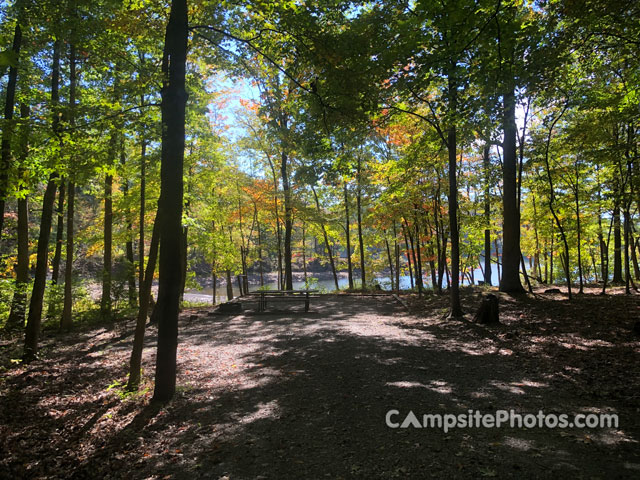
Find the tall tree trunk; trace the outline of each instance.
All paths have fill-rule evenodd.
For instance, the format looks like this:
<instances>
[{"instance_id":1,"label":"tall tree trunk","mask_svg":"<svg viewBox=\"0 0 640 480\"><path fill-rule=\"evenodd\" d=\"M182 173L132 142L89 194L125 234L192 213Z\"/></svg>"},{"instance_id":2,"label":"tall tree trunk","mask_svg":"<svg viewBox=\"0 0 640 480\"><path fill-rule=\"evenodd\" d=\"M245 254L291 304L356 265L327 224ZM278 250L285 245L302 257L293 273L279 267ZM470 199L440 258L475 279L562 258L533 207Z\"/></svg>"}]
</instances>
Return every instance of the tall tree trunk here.
<instances>
[{"instance_id":1,"label":"tall tree trunk","mask_svg":"<svg viewBox=\"0 0 640 480\"><path fill-rule=\"evenodd\" d=\"M188 39L188 14L186 0L172 0L169 20L166 32L162 69L164 76L161 107L162 121L161 180L161 205L159 275L159 291L158 296L164 298L164 305L158 323L158 340L154 394L153 399L157 401L169 401L175 393L180 289L181 259L176 253L180 250L183 198L183 169L185 142L185 111L187 96L185 85L185 75Z\"/></svg>"},{"instance_id":2,"label":"tall tree trunk","mask_svg":"<svg viewBox=\"0 0 640 480\"><path fill-rule=\"evenodd\" d=\"M491 249L491 219L490 215L491 211L490 184L490 148L488 144L483 148L483 165L485 185L484 186L484 219L485 223L484 238L484 281L485 285L492 286Z\"/></svg>"},{"instance_id":3,"label":"tall tree trunk","mask_svg":"<svg viewBox=\"0 0 640 480\"><path fill-rule=\"evenodd\" d=\"M614 266L612 283L619 285L623 283L622 268L622 237L621 232L620 209L619 202L617 199L614 204L613 217L614 247Z\"/></svg>"},{"instance_id":4,"label":"tall tree trunk","mask_svg":"<svg viewBox=\"0 0 640 480\"><path fill-rule=\"evenodd\" d=\"M569 247L565 231L555 210L555 195L554 186L549 163L549 150L551 138L555 125L564 113L566 110L566 106L561 113L554 119L548 131L548 135L546 141L544 158L550 192L549 201L549 207L553 217L554 218L564 244L563 265L567 282L568 296L571 301L572 296L571 283L571 279L569 263Z\"/></svg>"},{"instance_id":5,"label":"tall tree trunk","mask_svg":"<svg viewBox=\"0 0 640 480\"><path fill-rule=\"evenodd\" d=\"M581 225L580 209L579 200L579 169L577 161L575 167L576 181L574 191L574 198L577 227L577 244L578 262L579 284L579 294L585 293L584 292L583 269L582 264Z\"/></svg>"},{"instance_id":6,"label":"tall tree trunk","mask_svg":"<svg viewBox=\"0 0 640 480\"><path fill-rule=\"evenodd\" d=\"M66 250L65 273L64 299L62 316L60 322L60 327L64 329L69 329L72 325L72 307L73 303L72 288L72 279L74 252L74 230L75 190L74 173L71 172L68 187L67 216L67 229ZM69 116L70 127L74 128L75 124L76 90L77 83L76 60L76 49L74 44L71 44L69 57L70 73Z\"/></svg>"},{"instance_id":7,"label":"tall tree trunk","mask_svg":"<svg viewBox=\"0 0 640 480\"><path fill-rule=\"evenodd\" d=\"M411 258L411 245L410 245L407 233L407 228L405 227L406 221L405 219L405 224L401 224L401 227L405 244L405 249L410 280L410 287L412 291L414 287L414 277Z\"/></svg>"},{"instance_id":8,"label":"tall tree trunk","mask_svg":"<svg viewBox=\"0 0 640 480\"><path fill-rule=\"evenodd\" d=\"M29 237L28 214L28 198L25 193L18 198L17 244L16 282L9 316L5 325L5 329L10 330L24 327L26 311L27 295L29 276ZM20 151L18 160L19 166L19 175L25 172L27 159L29 150L29 119L30 111L29 106L23 103L21 106L21 118L24 122L21 133L21 140Z\"/></svg>"},{"instance_id":9,"label":"tall tree trunk","mask_svg":"<svg viewBox=\"0 0 640 480\"><path fill-rule=\"evenodd\" d=\"M159 213L157 213L153 228L148 261L139 290L139 306L132 351L130 359L129 377L127 387L128 391L134 391L138 389L140 381L142 354L144 345L145 329L151 294L151 290L157 258L159 239L159 224L158 219Z\"/></svg>"},{"instance_id":10,"label":"tall tree trunk","mask_svg":"<svg viewBox=\"0 0 640 480\"><path fill-rule=\"evenodd\" d=\"M306 252L306 234L305 223L303 219L302 226L302 250L303 270L305 286L306 288L308 285L308 275L307 271ZM261 283L262 281L262 272L261 274ZM262 282L261 285L262 287Z\"/></svg>"},{"instance_id":11,"label":"tall tree trunk","mask_svg":"<svg viewBox=\"0 0 640 480\"><path fill-rule=\"evenodd\" d=\"M365 254L363 237L362 224L362 189L361 166L361 158L358 154L357 159L357 213L358 233L358 237L360 253L361 285L362 289L366 288Z\"/></svg>"},{"instance_id":12,"label":"tall tree trunk","mask_svg":"<svg viewBox=\"0 0 640 480\"><path fill-rule=\"evenodd\" d=\"M262 248L261 226L259 220L257 220L258 240L258 253L259 269L260 287L264 287L264 266ZM304 254L304 231L303 233L303 256ZM305 281L306 279L306 262L304 262L305 272ZM257 211L256 213L256 219L257 217Z\"/></svg>"},{"instance_id":13,"label":"tall tree trunk","mask_svg":"<svg viewBox=\"0 0 640 480\"><path fill-rule=\"evenodd\" d=\"M388 261L389 265L391 290L396 290L396 287L394 283L394 269L393 264L390 247L388 240L387 235L386 229L383 229L384 238Z\"/></svg>"},{"instance_id":14,"label":"tall tree trunk","mask_svg":"<svg viewBox=\"0 0 640 480\"><path fill-rule=\"evenodd\" d=\"M516 178L517 168L516 139L517 129L515 119L516 100L514 89L511 85L503 95L504 108L503 125L504 138L503 145L503 237L502 242L503 246L502 259L502 278L500 284L500 291L514 293L524 292L520 279L519 265L521 261L520 240L520 216L517 201L517 185Z\"/></svg>"},{"instance_id":15,"label":"tall tree trunk","mask_svg":"<svg viewBox=\"0 0 640 480\"><path fill-rule=\"evenodd\" d=\"M183 225L182 230L181 247L180 251L182 268L181 273L180 302L182 304L184 297L184 293L186 286L187 271L188 263L188 237L189 229L187 225ZM190 206L191 182L190 180L194 174L193 166L190 165L187 178L187 200L184 205L184 214L187 218L190 214ZM189 154L193 154L193 145L191 142L189 149Z\"/></svg>"},{"instance_id":16,"label":"tall tree trunk","mask_svg":"<svg viewBox=\"0 0 640 480\"><path fill-rule=\"evenodd\" d=\"M72 325L72 307L73 303L72 288L72 279L74 252L74 213L75 191L75 183L70 179L68 187L67 220L67 232L66 247L65 270L64 301L62 316L60 323L60 327L64 329L69 329Z\"/></svg>"},{"instance_id":17,"label":"tall tree trunk","mask_svg":"<svg viewBox=\"0 0 640 480\"><path fill-rule=\"evenodd\" d=\"M328 233L327 235L326 227L323 220L321 220L321 226L323 233L324 242L328 253L331 268L335 285L337 291L339 290L339 286L335 264L332 251L329 242ZM321 215L321 211L318 197L314 186L312 186L312 191L314 195L315 202L317 211L319 216Z\"/></svg>"},{"instance_id":18,"label":"tall tree trunk","mask_svg":"<svg viewBox=\"0 0 640 480\"><path fill-rule=\"evenodd\" d=\"M113 178L111 174L106 174L104 185L104 208L103 231L103 263L102 282L101 313L102 317L107 318L111 317L111 310L112 306L111 297L112 275L112 233L113 211L112 193L113 185Z\"/></svg>"},{"instance_id":19,"label":"tall tree trunk","mask_svg":"<svg viewBox=\"0 0 640 480\"><path fill-rule=\"evenodd\" d=\"M417 217L414 212L415 217L414 221L415 235L415 244L416 266L416 281L419 295L422 295L423 291L423 275L421 255L421 249L420 230ZM414 208L417 209L417 206L414 205Z\"/></svg>"},{"instance_id":20,"label":"tall tree trunk","mask_svg":"<svg viewBox=\"0 0 640 480\"><path fill-rule=\"evenodd\" d=\"M400 248L398 242L396 223L394 218L393 223L394 247L395 269L395 276L396 280L395 282L396 288L399 292L401 288L400 285Z\"/></svg>"},{"instance_id":21,"label":"tall tree trunk","mask_svg":"<svg viewBox=\"0 0 640 480\"><path fill-rule=\"evenodd\" d=\"M25 332L25 342L23 356L23 360L27 362L36 358L40 330L48 264L48 247L52 223L52 219L57 185L58 174L54 171L50 176L43 197L43 204L37 248L36 268ZM52 59L51 88L51 106L53 110L52 129L59 136L59 118L57 110L59 98L60 55L61 41L58 37L54 43Z\"/></svg>"},{"instance_id":22,"label":"tall tree trunk","mask_svg":"<svg viewBox=\"0 0 640 480\"><path fill-rule=\"evenodd\" d=\"M140 174L140 204L139 227L138 253L139 265L138 280L139 292L139 305L142 305L142 301L141 292L145 276L144 272L145 254L145 229L146 199L146 181L145 177L146 173L146 141L143 139L141 143ZM144 104L144 97L142 97L142 104Z\"/></svg>"},{"instance_id":23,"label":"tall tree trunk","mask_svg":"<svg viewBox=\"0 0 640 480\"><path fill-rule=\"evenodd\" d=\"M128 179L124 179L122 190L126 205L125 209L126 231L127 235L125 245L126 269L126 274L128 286L128 300L130 308L135 308L138 295L136 291L136 275L133 243L134 237L132 216L128 201L130 185ZM125 136L121 134L120 157L120 163L124 166L126 162Z\"/></svg>"},{"instance_id":24,"label":"tall tree trunk","mask_svg":"<svg viewBox=\"0 0 640 480\"><path fill-rule=\"evenodd\" d=\"M57 285L59 278L59 273L61 261L62 250L64 230L64 207L66 195L66 183L65 179L61 179L58 189L58 203L56 212L57 222L54 255L52 261L52 272L51 281L53 285ZM53 305L49 305L49 312L53 312Z\"/></svg>"},{"instance_id":25,"label":"tall tree trunk","mask_svg":"<svg viewBox=\"0 0 640 480\"><path fill-rule=\"evenodd\" d=\"M271 168L274 187L274 209L276 229L277 249L277 262L278 270L277 285L278 289L282 289L282 278L283 274L282 255L282 238L278 204L278 180L275 168L270 157L267 157Z\"/></svg>"},{"instance_id":26,"label":"tall tree trunk","mask_svg":"<svg viewBox=\"0 0 640 480\"><path fill-rule=\"evenodd\" d=\"M455 64L452 63L448 76L449 111L451 115L450 123L447 134L448 164L449 189L448 196L451 243L451 266L450 311L449 318L460 318L463 314L460 302L459 287L459 234L457 217L458 211L457 186L457 138L456 121L455 117L457 114L457 84L454 77Z\"/></svg>"},{"instance_id":27,"label":"tall tree trunk","mask_svg":"<svg viewBox=\"0 0 640 480\"><path fill-rule=\"evenodd\" d=\"M549 262L550 278L549 282L552 286L554 282L554 267L553 263L554 257L554 245L555 235L553 225L553 219L551 219L551 236Z\"/></svg>"},{"instance_id":28,"label":"tall tree trunk","mask_svg":"<svg viewBox=\"0 0 640 480\"><path fill-rule=\"evenodd\" d=\"M347 265L348 269L348 279L349 289L354 290L353 273L351 254L350 227L349 201L348 194L347 182L345 181L343 186L344 192L345 216L345 224Z\"/></svg>"},{"instance_id":29,"label":"tall tree trunk","mask_svg":"<svg viewBox=\"0 0 640 480\"><path fill-rule=\"evenodd\" d=\"M540 262L540 249L537 218L536 198L534 193L532 195L533 211L533 222L535 241L535 262L534 269L537 274L537 278L538 282L542 282L542 274ZM545 276L545 282L546 280L546 274Z\"/></svg>"},{"instance_id":30,"label":"tall tree trunk","mask_svg":"<svg viewBox=\"0 0 640 480\"><path fill-rule=\"evenodd\" d=\"M624 220L623 218L624 224L623 226L624 230L624 238L625 242L624 253L625 275L625 293L630 295L630 285L632 281L631 274L629 245L630 247L630 217L629 206L628 202L623 212Z\"/></svg>"},{"instance_id":31,"label":"tall tree trunk","mask_svg":"<svg viewBox=\"0 0 640 480\"><path fill-rule=\"evenodd\" d=\"M6 197L8 192L9 182L9 171L11 167L11 145L14 128L13 127L13 118L15 103L15 95L17 83L19 53L22 41L22 33L20 25L22 15L19 13L14 32L12 51L15 57L15 64L10 66L8 79L5 92L5 103L4 116L5 122L2 129L2 137L0 151L0 239L1 239L4 226L4 216Z\"/></svg>"},{"instance_id":32,"label":"tall tree trunk","mask_svg":"<svg viewBox=\"0 0 640 480\"><path fill-rule=\"evenodd\" d=\"M287 167L288 159L287 153L284 150L281 155L281 173L283 185L283 189L285 208L285 225L284 248L284 260L285 282L284 289L289 290L293 290L292 261L292 254L291 245L293 221L292 220L293 212L291 194L288 171Z\"/></svg>"}]
</instances>

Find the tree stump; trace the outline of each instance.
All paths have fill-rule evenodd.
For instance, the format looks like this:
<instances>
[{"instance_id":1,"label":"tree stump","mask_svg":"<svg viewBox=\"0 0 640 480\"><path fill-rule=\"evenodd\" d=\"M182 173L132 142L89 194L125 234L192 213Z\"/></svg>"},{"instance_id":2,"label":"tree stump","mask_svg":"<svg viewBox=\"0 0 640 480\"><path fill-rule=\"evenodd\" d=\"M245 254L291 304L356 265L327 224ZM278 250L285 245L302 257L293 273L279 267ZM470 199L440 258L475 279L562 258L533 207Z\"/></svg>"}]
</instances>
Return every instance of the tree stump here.
<instances>
[{"instance_id":1,"label":"tree stump","mask_svg":"<svg viewBox=\"0 0 640 480\"><path fill-rule=\"evenodd\" d=\"M549 288L551 289L547 289L543 292L546 294L558 293L562 293L562 291L558 288Z\"/></svg>"},{"instance_id":2,"label":"tree stump","mask_svg":"<svg viewBox=\"0 0 640 480\"><path fill-rule=\"evenodd\" d=\"M482 324L495 324L500 323L499 318L499 304L497 296L493 294L488 294L483 296L481 304L474 318L475 321Z\"/></svg>"}]
</instances>

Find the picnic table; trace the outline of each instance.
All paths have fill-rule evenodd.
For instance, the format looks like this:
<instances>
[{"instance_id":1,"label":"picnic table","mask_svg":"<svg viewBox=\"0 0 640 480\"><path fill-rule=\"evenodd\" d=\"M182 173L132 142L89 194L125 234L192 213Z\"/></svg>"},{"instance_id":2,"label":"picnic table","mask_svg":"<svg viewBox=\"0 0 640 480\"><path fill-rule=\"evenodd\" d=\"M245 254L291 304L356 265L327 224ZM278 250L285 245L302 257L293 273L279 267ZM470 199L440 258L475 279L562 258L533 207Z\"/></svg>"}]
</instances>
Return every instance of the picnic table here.
<instances>
[{"instance_id":1,"label":"picnic table","mask_svg":"<svg viewBox=\"0 0 640 480\"><path fill-rule=\"evenodd\" d=\"M269 301L279 301L300 300L304 300L305 306L305 312L309 312L310 296L311 293L317 293L319 290L260 290L256 291L250 292L247 294L253 296L258 296L258 311L263 312L266 310L268 300Z\"/></svg>"}]
</instances>

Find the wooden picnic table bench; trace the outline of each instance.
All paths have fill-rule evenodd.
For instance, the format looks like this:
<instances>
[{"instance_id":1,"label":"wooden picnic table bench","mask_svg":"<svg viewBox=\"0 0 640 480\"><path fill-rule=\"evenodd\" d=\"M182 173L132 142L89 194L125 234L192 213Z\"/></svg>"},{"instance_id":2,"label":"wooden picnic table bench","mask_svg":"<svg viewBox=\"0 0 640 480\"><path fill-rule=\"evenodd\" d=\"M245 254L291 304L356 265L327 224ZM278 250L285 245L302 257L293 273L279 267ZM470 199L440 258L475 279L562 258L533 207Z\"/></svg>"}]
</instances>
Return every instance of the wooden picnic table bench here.
<instances>
[{"instance_id":1,"label":"wooden picnic table bench","mask_svg":"<svg viewBox=\"0 0 640 480\"><path fill-rule=\"evenodd\" d=\"M318 292L318 290L259 290L257 291L249 292L248 295L254 296L258 296L258 311L262 312L266 311L267 301L296 300L303 299L305 303L305 312L309 312L310 294Z\"/></svg>"}]
</instances>

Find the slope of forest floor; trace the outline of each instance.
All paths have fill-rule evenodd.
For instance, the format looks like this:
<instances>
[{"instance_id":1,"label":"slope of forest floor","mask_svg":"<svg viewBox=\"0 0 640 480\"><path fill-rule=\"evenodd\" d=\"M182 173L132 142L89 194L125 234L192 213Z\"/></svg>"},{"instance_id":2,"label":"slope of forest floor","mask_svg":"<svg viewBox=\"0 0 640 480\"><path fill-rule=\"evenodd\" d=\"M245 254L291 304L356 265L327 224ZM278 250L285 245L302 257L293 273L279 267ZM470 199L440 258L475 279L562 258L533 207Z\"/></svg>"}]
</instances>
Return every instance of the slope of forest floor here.
<instances>
[{"instance_id":1,"label":"slope of forest floor","mask_svg":"<svg viewBox=\"0 0 640 480\"><path fill-rule=\"evenodd\" d=\"M20 338L2 338L0 360L4 369L0 381L0 478L16 478L267 479L284 478L560 478L638 478L640 474L640 340L631 330L640 315L640 295L598 295L593 289L569 302L565 294L500 295L502 325L488 327L465 321L446 321L447 296L405 296L409 310L389 296L356 296L326 295L313 299L308 315L298 311L301 305L269 314L209 315L196 309L183 312L180 328L178 393L168 406L150 404L156 331L149 327L144 358L144 385L140 395L123 394L134 321L78 326L70 334L44 330L41 359L26 366L10 359L19 356ZM472 428L448 430L386 427L385 416L390 409L400 410L400 422L411 409L419 418L428 413L466 413L470 408L485 413L513 409L520 413L618 413L619 428L573 429ZM463 304L470 320L484 290L464 289Z\"/></svg>"}]
</instances>

